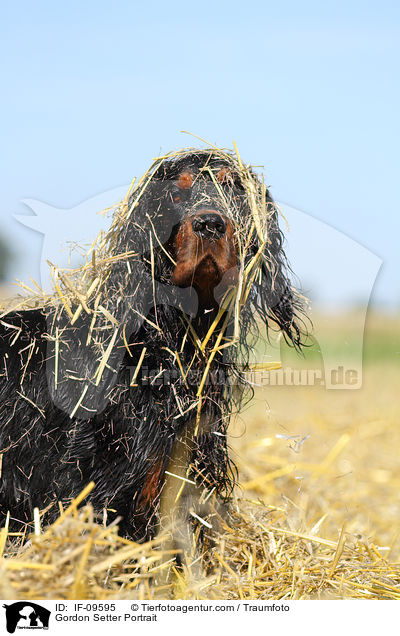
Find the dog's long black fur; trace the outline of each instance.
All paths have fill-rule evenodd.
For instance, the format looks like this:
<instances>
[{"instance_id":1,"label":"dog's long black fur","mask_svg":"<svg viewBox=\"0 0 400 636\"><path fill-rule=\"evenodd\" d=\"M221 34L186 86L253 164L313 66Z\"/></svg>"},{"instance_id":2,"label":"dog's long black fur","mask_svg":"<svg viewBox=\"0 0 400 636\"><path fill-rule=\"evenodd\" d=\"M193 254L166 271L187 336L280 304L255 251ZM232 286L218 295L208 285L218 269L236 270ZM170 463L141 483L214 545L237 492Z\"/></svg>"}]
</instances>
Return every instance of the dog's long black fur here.
<instances>
[{"instance_id":1,"label":"dog's long black fur","mask_svg":"<svg viewBox=\"0 0 400 636\"><path fill-rule=\"evenodd\" d=\"M235 158L215 151L188 151L158 163L147 180L133 192L124 211L109 231L107 247L112 256L101 268L92 296L71 323L71 312L75 313L78 302L67 312L62 303L38 309L10 312L0 319L0 451L2 455L0 509L3 516L9 510L15 526L32 522L33 508L49 509L45 521L57 513L56 500L67 503L92 480L96 483L90 499L97 513L107 509L109 519L120 515L120 532L139 541L154 535L157 524L157 512L165 478L165 472L177 440L197 417L199 424L190 459L190 478L223 498L230 493L235 480L235 469L229 458L226 436L230 413L244 397L233 390L232 377L242 380L242 370L251 353L251 339L256 340L260 324L276 324L289 342L301 347L300 319L302 309L290 284L276 210L267 190L266 205L269 210L268 237L250 293L240 312L236 344L209 357L224 327L222 342L237 331L237 316L226 321L223 314L202 353L199 346L219 312L222 298L237 281L239 269L247 266L258 251L260 243L256 228L250 224L249 246L243 263L236 236L251 215L241 167ZM206 380L199 397L198 389L206 370ZM98 371L105 355L107 364Z\"/></svg>"}]
</instances>

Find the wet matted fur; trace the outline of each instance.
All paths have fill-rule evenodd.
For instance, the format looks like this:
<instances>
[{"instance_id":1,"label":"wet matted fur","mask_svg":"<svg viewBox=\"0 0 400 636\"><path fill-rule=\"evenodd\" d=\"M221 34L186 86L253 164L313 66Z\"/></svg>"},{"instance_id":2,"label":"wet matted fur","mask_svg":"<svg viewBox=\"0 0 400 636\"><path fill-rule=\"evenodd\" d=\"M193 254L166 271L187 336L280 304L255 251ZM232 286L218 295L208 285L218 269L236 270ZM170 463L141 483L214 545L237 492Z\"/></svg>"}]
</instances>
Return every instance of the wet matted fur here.
<instances>
[{"instance_id":1,"label":"wet matted fur","mask_svg":"<svg viewBox=\"0 0 400 636\"><path fill-rule=\"evenodd\" d=\"M245 370L261 327L276 324L288 342L300 348L302 306L290 283L276 207L261 179L234 154L216 149L203 150L187 149L159 158L115 212L110 231L96 246L86 264L71 278L54 271L58 299L38 309L14 311L2 316L0 328L0 446L2 457L0 507L2 515L9 510L14 524L32 522L33 508L48 509L45 521L57 513L56 500L66 504L92 480L96 485L89 498L98 514L107 511L108 520L120 515L120 532L139 541L155 534L164 487L174 461L177 445L190 437L183 454L185 483L196 483L197 492L204 490L221 498L229 496L235 481L235 469L229 457L226 436L230 416L246 395Z\"/></svg>"}]
</instances>

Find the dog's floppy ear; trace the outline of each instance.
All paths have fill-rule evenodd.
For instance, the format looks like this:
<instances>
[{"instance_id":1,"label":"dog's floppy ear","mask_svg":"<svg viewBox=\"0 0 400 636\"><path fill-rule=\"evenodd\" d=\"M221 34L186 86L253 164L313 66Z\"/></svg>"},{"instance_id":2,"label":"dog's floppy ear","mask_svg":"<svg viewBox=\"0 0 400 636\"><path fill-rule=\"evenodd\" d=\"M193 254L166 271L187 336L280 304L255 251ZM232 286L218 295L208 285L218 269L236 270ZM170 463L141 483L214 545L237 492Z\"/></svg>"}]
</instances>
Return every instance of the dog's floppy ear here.
<instances>
[{"instance_id":1,"label":"dog's floppy ear","mask_svg":"<svg viewBox=\"0 0 400 636\"><path fill-rule=\"evenodd\" d=\"M279 227L277 207L267 191L266 199L267 211L270 212L267 233L267 243L262 257L261 272L255 283L255 293L253 297L253 303L257 312L267 326L270 321L274 322L281 330L287 342L298 348L302 346L304 332L303 323L301 316L304 312L303 303L291 284L290 277L291 271L287 262L283 246L284 237Z\"/></svg>"},{"instance_id":2,"label":"dog's floppy ear","mask_svg":"<svg viewBox=\"0 0 400 636\"><path fill-rule=\"evenodd\" d=\"M129 265L130 277L137 285L127 284L125 273L121 271L119 264L114 264L99 296L101 302L87 302L88 313L82 311L78 319L71 322L71 316L61 307L55 316L51 311L48 317L48 328L49 338L47 348L47 381L53 403L64 413L75 419L90 419L103 411L112 399L117 387L118 374L127 351L127 345L135 333L138 333L148 312L148 308L151 302L151 280L146 284L146 271L140 262L132 259ZM132 358L133 370L138 359ZM72 312L76 312L77 306L71 305ZM129 385L129 377L124 382Z\"/></svg>"},{"instance_id":3,"label":"dog's floppy ear","mask_svg":"<svg viewBox=\"0 0 400 636\"><path fill-rule=\"evenodd\" d=\"M111 401L117 401L115 392L126 390L131 378L124 378L123 388L118 387L118 377L124 358L130 357L125 365L124 372L133 374L144 350L142 329L154 327L151 338L146 339L156 343L160 338L152 316L152 322L146 319L155 306L182 307L189 316L196 310L193 300L193 290L180 289L168 284L165 275L168 265L166 250L159 247L169 239L175 221L166 212L165 188L160 180L153 177L142 197L137 201L137 193L133 193L125 209L117 211L109 234L104 263L99 265L94 276L100 281L91 297L79 306L72 306L68 313L63 306L55 314L52 310L48 316L47 380L50 393L55 405L72 418L89 419L102 412Z\"/></svg>"}]
</instances>

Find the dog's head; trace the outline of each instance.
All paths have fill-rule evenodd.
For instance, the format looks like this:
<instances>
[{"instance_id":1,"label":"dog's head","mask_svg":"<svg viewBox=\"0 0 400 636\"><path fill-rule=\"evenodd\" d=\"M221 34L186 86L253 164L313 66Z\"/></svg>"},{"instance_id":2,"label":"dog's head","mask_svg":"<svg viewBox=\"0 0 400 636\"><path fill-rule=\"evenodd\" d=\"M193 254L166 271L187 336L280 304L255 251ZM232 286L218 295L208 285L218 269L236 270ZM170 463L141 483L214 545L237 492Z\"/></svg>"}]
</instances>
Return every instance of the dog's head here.
<instances>
[{"instance_id":1,"label":"dog's head","mask_svg":"<svg viewBox=\"0 0 400 636\"><path fill-rule=\"evenodd\" d=\"M266 325L271 321L278 325L288 340L298 347L301 337L296 313L301 305L292 287L283 247L283 236L278 225L278 212L267 188L259 177L233 155L217 150L203 151L193 150L176 153L156 166L142 189L138 188L130 198L131 220L119 247L122 252L135 235L136 244L130 246L146 255L144 260L152 267L152 278L166 285L196 290L199 311L219 308L229 289L235 288L240 297L239 305L244 314L254 309Z\"/></svg>"},{"instance_id":2,"label":"dog's head","mask_svg":"<svg viewBox=\"0 0 400 636\"><path fill-rule=\"evenodd\" d=\"M173 265L169 270L169 281L176 286L183 288L193 287L197 292L200 309L209 309L218 305L222 289L218 289L223 281L223 289L237 282L239 259L237 236L238 227L234 212L245 207L245 193L237 174L233 173L233 165L229 165L227 160L209 153L191 153L177 159L166 162L155 172L153 186L147 194L155 205L153 196L158 190L161 196L162 223L168 225L165 247L172 259Z\"/></svg>"}]
</instances>

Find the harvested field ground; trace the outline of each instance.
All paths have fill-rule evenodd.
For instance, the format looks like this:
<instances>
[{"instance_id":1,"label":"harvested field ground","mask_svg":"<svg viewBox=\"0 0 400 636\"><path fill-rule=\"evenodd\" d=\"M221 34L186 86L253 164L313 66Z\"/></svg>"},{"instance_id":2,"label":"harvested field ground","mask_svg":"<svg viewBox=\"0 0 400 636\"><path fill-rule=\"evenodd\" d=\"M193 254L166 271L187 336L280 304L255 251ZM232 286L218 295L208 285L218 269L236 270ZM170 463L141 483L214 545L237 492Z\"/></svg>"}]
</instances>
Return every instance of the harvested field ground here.
<instances>
[{"instance_id":1,"label":"harvested field ground","mask_svg":"<svg viewBox=\"0 0 400 636\"><path fill-rule=\"evenodd\" d=\"M159 547L152 544L141 546L119 538L114 530L93 523L91 510L87 507L64 514L55 525L20 549L3 529L0 536L0 549L5 551L1 569L0 597L17 599L74 598L303 599L333 598L400 599L400 474L399 463L400 441L400 321L395 317L373 314L368 317L364 354L363 387L357 390L327 390L320 386L270 386L256 389L254 400L231 426L231 454L239 469L239 482L231 513L220 521L215 546L209 546L205 559L209 567L201 580L191 575L190 567L176 573L173 583L156 586L154 580L161 568ZM317 319L329 329L332 350L339 351L345 346L351 363L351 348L342 333L359 328L359 319L355 316ZM311 349L300 362L286 352L281 356L285 363L314 368L319 354Z\"/></svg>"}]
</instances>

